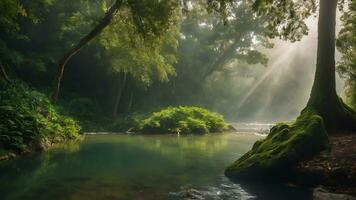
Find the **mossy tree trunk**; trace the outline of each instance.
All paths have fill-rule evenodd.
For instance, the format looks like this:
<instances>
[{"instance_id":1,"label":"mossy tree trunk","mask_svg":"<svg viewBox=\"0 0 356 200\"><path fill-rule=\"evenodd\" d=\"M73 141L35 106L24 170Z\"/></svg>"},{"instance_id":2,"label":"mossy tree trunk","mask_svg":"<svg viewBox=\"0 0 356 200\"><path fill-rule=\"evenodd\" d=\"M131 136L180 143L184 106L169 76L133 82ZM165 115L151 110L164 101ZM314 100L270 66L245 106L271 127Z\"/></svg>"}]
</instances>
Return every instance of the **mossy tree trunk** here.
<instances>
[{"instance_id":1,"label":"mossy tree trunk","mask_svg":"<svg viewBox=\"0 0 356 200\"><path fill-rule=\"evenodd\" d=\"M307 107L312 109L324 119L327 130L331 133L335 131L344 130L356 130L356 123L355 112L345 105L337 95L336 91L335 70L335 30L336 18L337 0L320 0L319 14L318 31L317 61L315 77L313 86L309 101L308 102Z\"/></svg>"},{"instance_id":2,"label":"mossy tree trunk","mask_svg":"<svg viewBox=\"0 0 356 200\"><path fill-rule=\"evenodd\" d=\"M91 31L80 40L78 44L77 44L73 47L67 52L65 54L60 60L58 64L57 72L55 76L53 86L53 90L51 96L52 100L57 100L58 98L59 93L61 84L61 79L62 81L65 66L72 56L73 56L98 35L101 33L104 28L108 26L117 12L120 8L122 3L122 0L116 0L113 6L109 8L105 15L100 21L93 29L92 31Z\"/></svg>"}]
</instances>

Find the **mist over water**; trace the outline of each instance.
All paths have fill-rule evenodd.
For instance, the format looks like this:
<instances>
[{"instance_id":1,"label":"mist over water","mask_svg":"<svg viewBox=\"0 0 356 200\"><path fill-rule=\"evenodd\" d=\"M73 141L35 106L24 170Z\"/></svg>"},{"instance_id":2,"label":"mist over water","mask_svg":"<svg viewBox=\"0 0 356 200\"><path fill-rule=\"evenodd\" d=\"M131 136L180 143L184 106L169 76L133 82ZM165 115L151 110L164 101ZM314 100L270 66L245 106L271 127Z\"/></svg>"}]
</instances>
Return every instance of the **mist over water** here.
<instances>
[{"instance_id":1,"label":"mist over water","mask_svg":"<svg viewBox=\"0 0 356 200\"><path fill-rule=\"evenodd\" d=\"M230 90L233 94L234 98L216 103L214 109L224 114L229 121L250 122L271 123L279 121L287 121L292 120L299 115L300 111L305 107L311 91L315 72L317 48L317 22L316 18L310 18L307 22L309 29L309 34L300 41L293 43L276 39L273 42L275 46L271 49L262 49L269 59L268 66L266 67L259 65L237 66L237 71L233 79L232 86ZM341 96L345 85L343 80L337 74L337 91ZM225 111L222 105L229 107ZM335 59L339 58L338 52ZM230 102L230 106L226 105Z\"/></svg>"}]
</instances>

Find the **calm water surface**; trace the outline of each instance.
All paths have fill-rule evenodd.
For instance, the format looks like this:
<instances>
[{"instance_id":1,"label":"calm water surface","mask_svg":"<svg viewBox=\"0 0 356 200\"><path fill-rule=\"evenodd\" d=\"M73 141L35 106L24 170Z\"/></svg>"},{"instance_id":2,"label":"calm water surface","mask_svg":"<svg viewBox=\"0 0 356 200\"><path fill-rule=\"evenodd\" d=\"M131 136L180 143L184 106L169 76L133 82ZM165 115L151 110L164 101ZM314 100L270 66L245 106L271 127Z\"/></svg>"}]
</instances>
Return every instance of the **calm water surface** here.
<instances>
[{"instance_id":1,"label":"calm water surface","mask_svg":"<svg viewBox=\"0 0 356 200\"><path fill-rule=\"evenodd\" d=\"M59 147L48 152L35 154L0 164L0 199L46 200L114 200L119 199L130 200L193 199L205 199L209 200L230 199L254 199L271 200L286 199L290 200L295 199L302 200L311 198L308 190L277 185L266 184L258 185L248 185L230 182L223 174L224 168L249 149L256 140L261 139L261 135L249 133L225 133L196 136L154 135L147 136L118 134L114 135L88 135L83 142Z\"/></svg>"}]
</instances>

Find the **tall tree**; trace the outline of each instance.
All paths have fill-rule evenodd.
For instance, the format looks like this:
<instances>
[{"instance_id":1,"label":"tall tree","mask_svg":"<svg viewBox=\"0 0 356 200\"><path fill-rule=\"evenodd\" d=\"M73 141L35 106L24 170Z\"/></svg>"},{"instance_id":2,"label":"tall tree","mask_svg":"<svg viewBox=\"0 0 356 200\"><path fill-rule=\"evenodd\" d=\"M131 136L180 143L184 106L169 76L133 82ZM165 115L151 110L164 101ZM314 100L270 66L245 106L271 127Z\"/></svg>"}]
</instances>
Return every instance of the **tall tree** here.
<instances>
[{"instance_id":1,"label":"tall tree","mask_svg":"<svg viewBox=\"0 0 356 200\"><path fill-rule=\"evenodd\" d=\"M319 7L318 35L317 54L317 60L315 77L310 97L305 110L313 110L314 113L321 116L325 123L327 130L331 133L341 130L356 130L356 114L351 108L344 104L342 100L338 97L336 92L335 69L335 33L336 13L338 0L319 0ZM317 11L317 4L316 0L310 0L304 1L300 0L294 1L266 0L254 0L252 6L255 11L266 19L266 27L271 38L278 37L292 41L300 40L304 35L308 34L308 28L304 20ZM221 2L228 3L232 0L215 0L215 8L223 7ZM339 2L341 5L344 1Z\"/></svg>"},{"instance_id":2,"label":"tall tree","mask_svg":"<svg viewBox=\"0 0 356 200\"><path fill-rule=\"evenodd\" d=\"M174 24L174 22L171 17L175 16L178 5L177 1L169 0L147 0L143 1L137 0L129 0L125 1L121 0L115 0L114 4L110 7L104 16L91 31L87 34L75 45L68 51L64 55L59 61L57 72L54 79L53 90L51 95L53 100L57 100L59 94L60 88L65 66L72 56L76 54L79 51L87 44L99 35L112 21L114 17L119 11L122 8L126 8L126 11L129 11L136 26L138 33L143 35L144 38L147 35L154 35L158 37L170 26Z\"/></svg>"},{"instance_id":3,"label":"tall tree","mask_svg":"<svg viewBox=\"0 0 356 200\"><path fill-rule=\"evenodd\" d=\"M173 66L176 62L175 54L176 54L178 29L175 25L168 29L158 37L155 35L146 35L144 39L140 34L137 34L135 24L128 10L123 10L113 19L113 23L107 27L99 37L100 44L104 46L106 50L104 54L110 67L109 71L110 73L121 77L117 87L115 101L114 99L113 116L116 117L121 97L125 88L126 79L130 79L130 82L139 85L143 88L145 88L151 85L153 81L158 81L163 82L168 81L169 77L175 75L175 70ZM178 21L180 16L175 16Z\"/></svg>"},{"instance_id":4,"label":"tall tree","mask_svg":"<svg viewBox=\"0 0 356 200\"><path fill-rule=\"evenodd\" d=\"M64 69L66 64L72 56L76 54L81 48L87 44L94 38L99 34L100 34L103 29L109 25L114 16L118 11L120 8L122 4L122 0L116 0L114 4L110 7L105 15L93 29L78 42L78 44L77 44L64 54L64 55L60 60L58 64L58 67L57 72L54 79L53 88L52 98L53 100L57 100L58 98L61 82L63 75Z\"/></svg>"},{"instance_id":5,"label":"tall tree","mask_svg":"<svg viewBox=\"0 0 356 200\"><path fill-rule=\"evenodd\" d=\"M280 173L281 170L291 170L301 161L314 157L322 151L330 148L329 144L328 135L346 131L356 131L356 113L349 107L338 97L336 92L335 71L335 33L336 13L338 0L319 0L319 7L318 35L317 50L317 60L315 76L310 98L306 106L294 123L290 124L281 123L271 128L269 135L263 140L257 142L253 145L252 149L236 161L226 169L225 174L230 177L235 178L251 178L260 179L261 177L273 179L284 178L290 175ZM255 0L253 7L259 14L265 16L268 20L267 28L270 30L270 36L274 37L278 36L285 39L294 40L300 39L308 30L304 20L316 11L317 6L315 0L299 1L261 0Z\"/></svg>"},{"instance_id":6,"label":"tall tree","mask_svg":"<svg viewBox=\"0 0 356 200\"><path fill-rule=\"evenodd\" d=\"M309 100L307 105L315 110L324 119L327 129L332 131L343 130L356 130L356 117L355 112L346 105L343 102L337 95L336 91L335 70L335 28L336 20L337 0L320 0L319 11L318 34L317 57L317 61L314 82Z\"/></svg>"}]
</instances>

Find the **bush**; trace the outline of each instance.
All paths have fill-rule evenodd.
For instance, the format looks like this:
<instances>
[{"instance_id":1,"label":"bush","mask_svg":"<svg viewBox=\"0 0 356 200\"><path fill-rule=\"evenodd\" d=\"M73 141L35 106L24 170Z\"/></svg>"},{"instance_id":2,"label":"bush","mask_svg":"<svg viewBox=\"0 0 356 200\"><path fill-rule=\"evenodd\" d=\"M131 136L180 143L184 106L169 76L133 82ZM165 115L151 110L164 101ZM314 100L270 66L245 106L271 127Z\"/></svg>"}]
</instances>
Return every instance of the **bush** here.
<instances>
[{"instance_id":1,"label":"bush","mask_svg":"<svg viewBox=\"0 0 356 200\"><path fill-rule=\"evenodd\" d=\"M199 107L194 107L180 106L178 107L170 107L166 109L154 113L149 117L143 121L141 129L143 133L173 133L190 134L192 133L197 134L213 132L221 132L227 130L227 125L224 120L222 116L218 114Z\"/></svg>"},{"instance_id":2,"label":"bush","mask_svg":"<svg viewBox=\"0 0 356 200\"><path fill-rule=\"evenodd\" d=\"M51 103L45 95L30 88L23 83L18 81L6 82L0 80L0 149L9 150L18 153L26 151L31 151L37 149L43 149L48 147L52 144L72 139L76 139L80 137L79 130L80 128L74 120L58 113L58 109L54 106Z\"/></svg>"}]
</instances>

